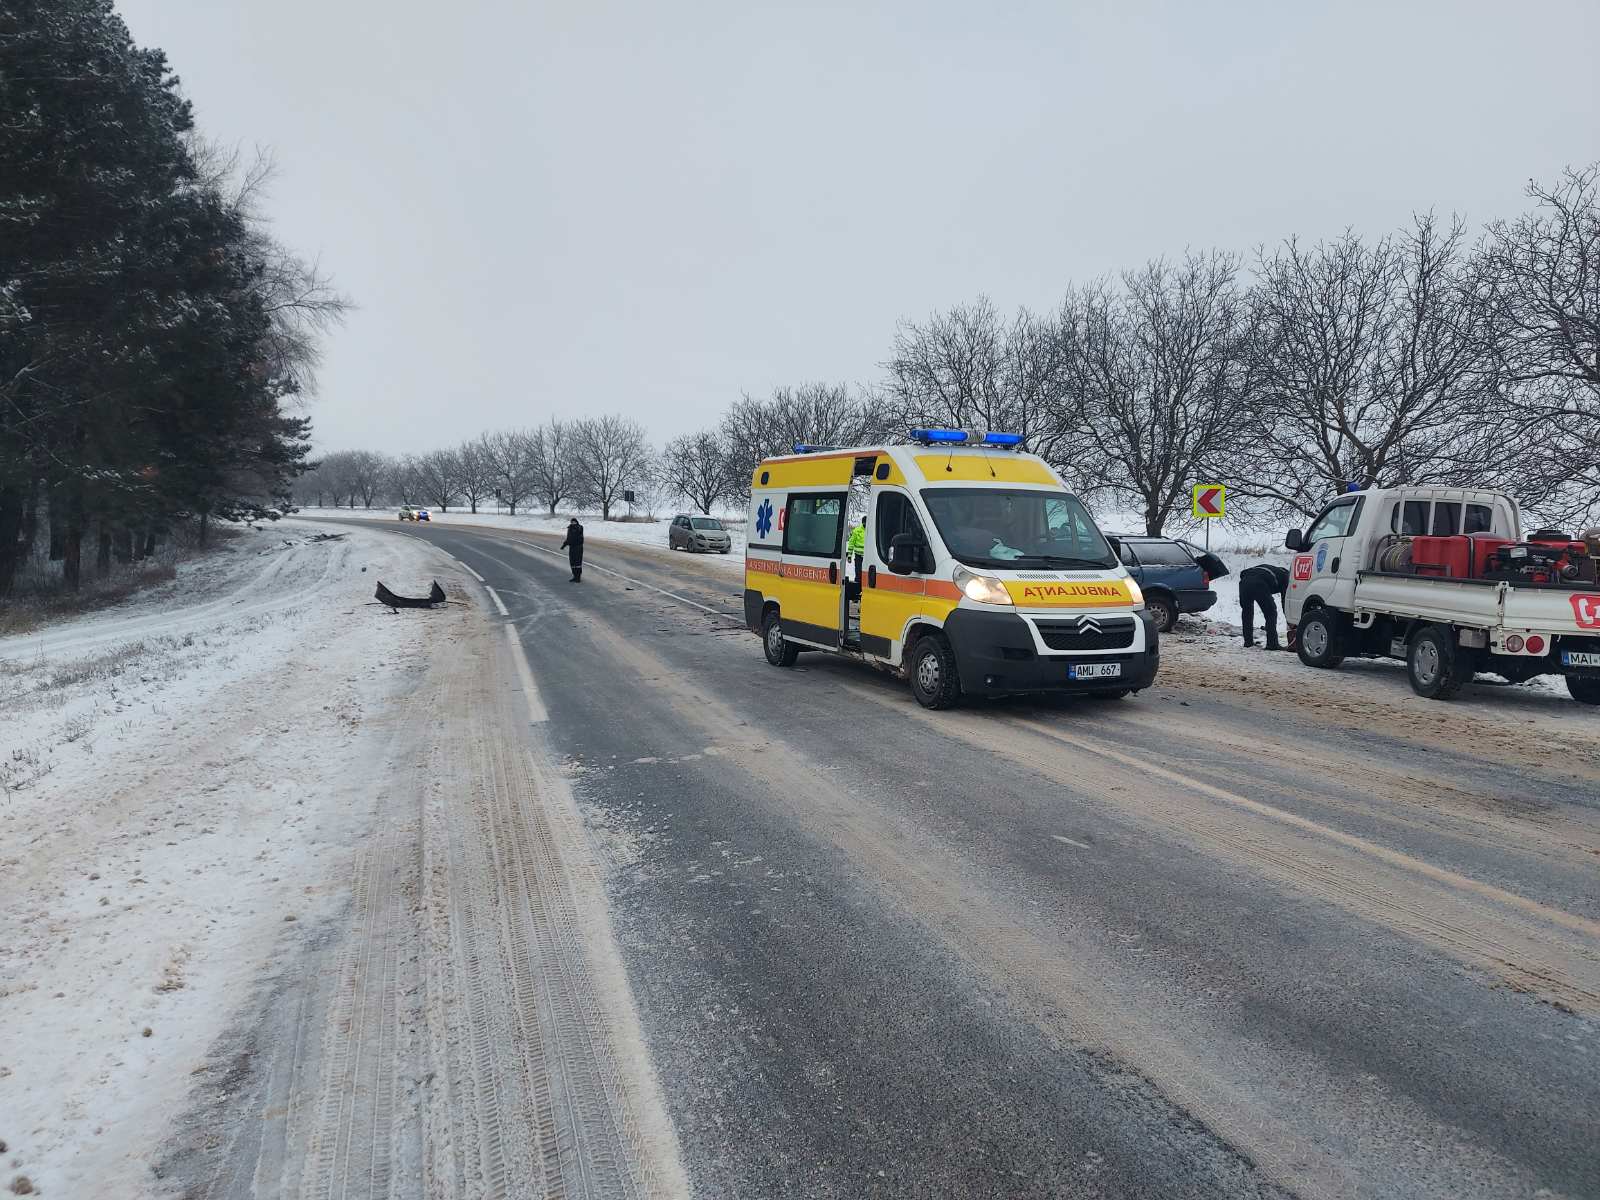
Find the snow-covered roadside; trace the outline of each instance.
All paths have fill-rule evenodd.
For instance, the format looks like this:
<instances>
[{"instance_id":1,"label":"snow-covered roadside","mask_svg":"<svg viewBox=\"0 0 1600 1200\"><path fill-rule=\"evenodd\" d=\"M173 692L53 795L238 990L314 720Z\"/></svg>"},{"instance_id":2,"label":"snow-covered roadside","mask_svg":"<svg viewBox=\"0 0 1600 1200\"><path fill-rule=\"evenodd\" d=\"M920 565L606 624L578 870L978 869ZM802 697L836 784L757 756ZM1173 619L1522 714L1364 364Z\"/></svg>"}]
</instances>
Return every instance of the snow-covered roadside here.
<instances>
[{"instance_id":1,"label":"snow-covered roadside","mask_svg":"<svg viewBox=\"0 0 1600 1200\"><path fill-rule=\"evenodd\" d=\"M183 1105L196 1070L280 941L337 903L353 846L372 819L374 801L363 789L362 768L386 739L386 721L426 656L416 624L368 603L377 577L401 591L452 578L447 559L418 541L356 531L320 542L328 527L290 521L244 535L224 552L184 569L176 583L119 607L0 643L0 906L7 934L0 946L0 1134L7 1144L3 1185L22 1174L45 1196L138 1196L157 1185L150 1171L164 1126Z\"/></svg>"}]
</instances>

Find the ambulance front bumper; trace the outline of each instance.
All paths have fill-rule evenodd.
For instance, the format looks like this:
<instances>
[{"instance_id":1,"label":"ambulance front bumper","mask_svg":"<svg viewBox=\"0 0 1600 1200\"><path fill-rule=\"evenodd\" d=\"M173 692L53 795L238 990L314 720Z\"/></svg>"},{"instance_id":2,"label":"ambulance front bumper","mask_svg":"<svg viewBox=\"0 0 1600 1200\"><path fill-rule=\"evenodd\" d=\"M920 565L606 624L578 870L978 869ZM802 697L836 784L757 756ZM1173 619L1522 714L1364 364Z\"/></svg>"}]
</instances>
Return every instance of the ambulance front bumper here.
<instances>
[{"instance_id":1,"label":"ambulance front bumper","mask_svg":"<svg viewBox=\"0 0 1600 1200\"><path fill-rule=\"evenodd\" d=\"M1019 614L958 608L947 616L944 628L955 653L963 691L970 695L1042 692L1088 693L1145 689L1153 683L1159 667L1159 634L1153 619L1143 609L1131 614L1143 626L1130 649L1095 652L1059 653L1042 652L1033 626ZM1117 663L1120 669L1115 675L1097 675L1092 678L1073 678L1070 667Z\"/></svg>"}]
</instances>

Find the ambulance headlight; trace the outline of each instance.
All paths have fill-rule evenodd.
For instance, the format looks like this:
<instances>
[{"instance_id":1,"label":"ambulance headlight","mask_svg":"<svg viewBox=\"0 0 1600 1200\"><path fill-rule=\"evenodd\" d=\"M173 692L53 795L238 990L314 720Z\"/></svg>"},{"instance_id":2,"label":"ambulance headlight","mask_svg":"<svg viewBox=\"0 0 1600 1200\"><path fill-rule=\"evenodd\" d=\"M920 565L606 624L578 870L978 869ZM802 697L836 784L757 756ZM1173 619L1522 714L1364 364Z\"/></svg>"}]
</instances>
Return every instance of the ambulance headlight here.
<instances>
[{"instance_id":1,"label":"ambulance headlight","mask_svg":"<svg viewBox=\"0 0 1600 1200\"><path fill-rule=\"evenodd\" d=\"M1129 590L1131 596L1132 602L1135 607L1143 607L1144 603L1144 599L1140 585L1130 577L1125 581Z\"/></svg>"},{"instance_id":2,"label":"ambulance headlight","mask_svg":"<svg viewBox=\"0 0 1600 1200\"><path fill-rule=\"evenodd\" d=\"M953 575L954 581L966 598L979 603L999 605L1012 605L1012 600L1002 581L994 577L975 573L958 566Z\"/></svg>"}]
</instances>

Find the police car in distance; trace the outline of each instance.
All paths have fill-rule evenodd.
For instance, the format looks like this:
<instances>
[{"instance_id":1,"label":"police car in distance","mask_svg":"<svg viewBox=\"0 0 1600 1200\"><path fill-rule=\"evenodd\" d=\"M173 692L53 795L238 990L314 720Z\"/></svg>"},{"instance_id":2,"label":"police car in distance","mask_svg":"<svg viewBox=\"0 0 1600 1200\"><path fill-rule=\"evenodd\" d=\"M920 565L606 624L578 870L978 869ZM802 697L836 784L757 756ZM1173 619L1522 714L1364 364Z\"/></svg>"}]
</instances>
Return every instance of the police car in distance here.
<instances>
[{"instance_id":1,"label":"police car in distance","mask_svg":"<svg viewBox=\"0 0 1600 1200\"><path fill-rule=\"evenodd\" d=\"M752 472L743 605L747 626L761 636L769 663L791 667L803 651L828 651L902 674L923 706L944 709L964 697L1045 692L1122 696L1151 686L1159 665L1158 630L1139 590L1084 506L1046 462L1023 449L1017 434L914 429L909 443L840 448L796 446L795 453L764 460ZM865 542L858 573L844 554L853 495L864 505Z\"/></svg>"}]
</instances>

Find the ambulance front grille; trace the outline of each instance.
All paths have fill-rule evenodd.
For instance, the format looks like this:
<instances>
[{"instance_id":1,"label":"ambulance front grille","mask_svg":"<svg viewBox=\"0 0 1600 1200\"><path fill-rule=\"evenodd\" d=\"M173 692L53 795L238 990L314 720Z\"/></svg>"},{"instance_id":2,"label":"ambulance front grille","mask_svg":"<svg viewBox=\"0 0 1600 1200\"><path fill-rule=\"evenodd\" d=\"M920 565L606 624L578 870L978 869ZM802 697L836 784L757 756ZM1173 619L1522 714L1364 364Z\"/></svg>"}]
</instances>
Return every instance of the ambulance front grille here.
<instances>
[{"instance_id":1,"label":"ambulance front grille","mask_svg":"<svg viewBox=\"0 0 1600 1200\"><path fill-rule=\"evenodd\" d=\"M1130 617L1099 617L1054 621L1037 621L1036 626L1046 646L1056 651L1098 651L1130 648L1133 644L1135 633L1135 619Z\"/></svg>"}]
</instances>

